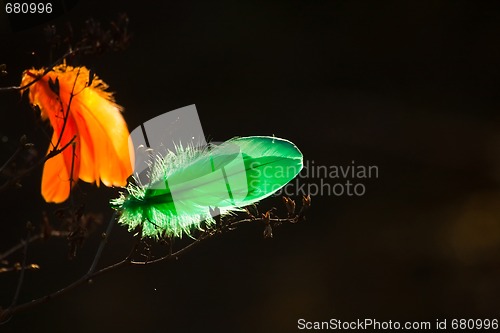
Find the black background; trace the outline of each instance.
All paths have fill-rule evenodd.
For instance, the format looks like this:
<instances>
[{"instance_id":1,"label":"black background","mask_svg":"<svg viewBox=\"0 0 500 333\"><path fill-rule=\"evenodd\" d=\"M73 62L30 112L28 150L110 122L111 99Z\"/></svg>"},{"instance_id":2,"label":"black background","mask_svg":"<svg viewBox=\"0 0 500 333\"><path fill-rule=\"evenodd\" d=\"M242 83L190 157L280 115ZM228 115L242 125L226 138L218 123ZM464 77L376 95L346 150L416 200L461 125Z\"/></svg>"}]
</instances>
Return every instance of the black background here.
<instances>
[{"instance_id":1,"label":"black background","mask_svg":"<svg viewBox=\"0 0 500 333\"><path fill-rule=\"evenodd\" d=\"M494 1L239 1L138 2L134 3L81 1L65 16L52 22L63 29L68 20L77 32L89 16L107 23L123 11L130 16L131 45L126 51L78 58L79 64L92 68L114 90L130 129L155 116L186 105L196 104L206 136L219 142L235 136L274 135L291 140L301 149L306 159L322 165L378 165L379 179L364 180L366 195L359 197L315 196L306 222L278 228L272 241L262 239L262 226L249 226L204 243L174 263L119 269L44 305L14 317L2 330L16 332L38 331L49 332L180 332L189 331L258 332L285 332L297 330L297 319L317 320L370 318L395 321L464 318L500 318L500 170L499 61L500 5ZM44 295L80 277L87 269L99 240L96 232L73 262L66 259L67 245L62 239L30 246L29 262L41 264L42 270L26 274L21 302ZM27 220L39 223L43 210L52 214L56 206L44 204L39 187L41 169L23 181L23 189L1 193L2 216L0 226L1 252L20 240ZM2 86L19 83L22 70L47 65L48 59L42 26L1 36L0 62L8 65L9 76L0 79ZM48 142L26 101L13 92L1 94L0 135L10 140L1 143L2 157L7 158L20 134L27 134L42 155ZM107 201L117 195L117 190L80 185L88 194L86 209L112 216ZM113 233L102 264L110 264L126 255L133 240L120 226ZM0 299L3 306L9 305L18 278L13 272L0 275ZM263 201L262 208L281 205L279 198Z\"/></svg>"}]
</instances>

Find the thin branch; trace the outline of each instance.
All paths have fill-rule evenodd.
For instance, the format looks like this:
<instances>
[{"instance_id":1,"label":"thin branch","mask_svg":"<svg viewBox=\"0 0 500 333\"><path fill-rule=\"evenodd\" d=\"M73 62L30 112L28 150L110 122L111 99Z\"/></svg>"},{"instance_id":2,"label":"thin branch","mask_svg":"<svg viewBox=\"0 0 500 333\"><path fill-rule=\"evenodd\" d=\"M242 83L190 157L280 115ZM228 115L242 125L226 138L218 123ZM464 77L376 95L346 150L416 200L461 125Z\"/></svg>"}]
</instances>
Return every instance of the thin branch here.
<instances>
[{"instance_id":1,"label":"thin branch","mask_svg":"<svg viewBox=\"0 0 500 333\"><path fill-rule=\"evenodd\" d=\"M19 144L15 151L14 152L8 159L0 168L0 175L8 165L20 154L23 149L27 149L33 147L33 144L28 142L27 139L26 135L22 135L20 139L19 140Z\"/></svg>"},{"instance_id":2,"label":"thin branch","mask_svg":"<svg viewBox=\"0 0 500 333\"><path fill-rule=\"evenodd\" d=\"M184 247L182 252L178 251L173 253L170 253L162 257L153 260L143 261L131 261L130 263L134 265L144 265L155 264L161 262L170 260L177 256L179 253L183 253L194 246L202 241L211 237L220 232L216 230L210 230L203 233L200 237L196 239L191 243ZM254 218L250 219L245 219L232 222L229 222L227 226L230 228L242 225L242 224L260 222L264 222L267 220L264 218ZM296 223L298 220L295 218L274 218L269 220L272 224L289 223Z\"/></svg>"},{"instance_id":3,"label":"thin branch","mask_svg":"<svg viewBox=\"0 0 500 333\"><path fill-rule=\"evenodd\" d=\"M133 256L136 252L139 246L142 241L142 226L141 226L136 234L136 241L129 254L125 259L126 260L130 262L132 261L132 258Z\"/></svg>"},{"instance_id":4,"label":"thin branch","mask_svg":"<svg viewBox=\"0 0 500 333\"><path fill-rule=\"evenodd\" d=\"M54 147L56 150L61 143L61 142L67 123L69 117L70 109L74 96L74 90L80 74L80 70L81 68L79 66L72 88L70 95L66 112L64 115L64 120L60 135L59 136L58 141Z\"/></svg>"},{"instance_id":5,"label":"thin branch","mask_svg":"<svg viewBox=\"0 0 500 333\"><path fill-rule=\"evenodd\" d=\"M24 240L14 246L0 255L0 261L4 260L16 252L22 249L25 245L26 244L30 244L38 240L42 239L46 237L43 232L40 232L40 233L33 235L26 240ZM54 237L62 237L60 238L66 237L71 233L67 231L51 230L49 236Z\"/></svg>"},{"instance_id":6,"label":"thin branch","mask_svg":"<svg viewBox=\"0 0 500 333\"><path fill-rule=\"evenodd\" d=\"M23 149L24 147L23 145L19 145L15 152L11 155L11 156L0 168L0 175L6 167L12 162Z\"/></svg>"},{"instance_id":7,"label":"thin branch","mask_svg":"<svg viewBox=\"0 0 500 333\"><path fill-rule=\"evenodd\" d=\"M192 242L179 250L175 252L170 253L162 257L153 260L143 261L129 261L130 264L135 265L145 265L156 264L160 262L167 261L173 259L177 259L179 255L180 255L186 252L190 249L193 248L202 241L214 235L216 233L210 233L210 236L205 237L201 237Z\"/></svg>"},{"instance_id":8,"label":"thin branch","mask_svg":"<svg viewBox=\"0 0 500 333\"><path fill-rule=\"evenodd\" d=\"M75 160L76 156L75 150L76 144L74 141L72 144L72 156L70 172L70 194L69 192L70 204L71 208L73 211L75 206L74 199L73 190L73 186L75 183L75 181L73 177L74 173ZM77 217L75 213L73 213L73 222L77 223L76 222Z\"/></svg>"},{"instance_id":9,"label":"thin branch","mask_svg":"<svg viewBox=\"0 0 500 333\"><path fill-rule=\"evenodd\" d=\"M24 280L24 278L26 267L27 254L28 248L28 244L29 244L27 240L30 238L31 232L33 227L29 221L27 224L27 234L26 241L24 241L24 245L22 265L21 270L16 289L12 302L11 307L14 307L17 303Z\"/></svg>"},{"instance_id":10,"label":"thin branch","mask_svg":"<svg viewBox=\"0 0 500 333\"><path fill-rule=\"evenodd\" d=\"M22 268L20 264L12 267L4 267L0 268L0 273L5 273L9 272L18 271ZM23 266L28 270L36 270L40 269L40 266L36 264L30 264Z\"/></svg>"},{"instance_id":11,"label":"thin branch","mask_svg":"<svg viewBox=\"0 0 500 333\"><path fill-rule=\"evenodd\" d=\"M267 220L264 218L255 218L251 219L245 219L236 221L229 223L228 227L233 227L238 226L242 224L253 222L264 222ZM296 217L292 218L272 218L268 220L274 224L287 223L297 223L298 219Z\"/></svg>"},{"instance_id":12,"label":"thin branch","mask_svg":"<svg viewBox=\"0 0 500 333\"><path fill-rule=\"evenodd\" d=\"M96 272L95 269L101 256L113 225L114 225L117 213L115 212L109 222L105 235L104 233L94 259L88 272L82 277L71 284L53 293L26 303L16 306L14 301L7 309L3 310L0 307L0 325L9 321L12 316L16 313L46 302L51 299L59 296L91 279L93 277L103 272L112 267L116 268L119 267L130 260L123 260L123 261ZM26 265L23 262L23 267Z\"/></svg>"},{"instance_id":13,"label":"thin branch","mask_svg":"<svg viewBox=\"0 0 500 333\"><path fill-rule=\"evenodd\" d=\"M59 64L66 58L70 56L86 50L91 49L90 45L89 47L76 48L76 49L68 51L68 52L59 58L53 63L48 67L47 67L41 75L29 83L23 86L18 86L0 87L0 92L3 91L18 91L26 89L41 79L50 72L53 68Z\"/></svg>"},{"instance_id":14,"label":"thin branch","mask_svg":"<svg viewBox=\"0 0 500 333\"><path fill-rule=\"evenodd\" d=\"M64 115L64 120L60 134L56 143L50 153L45 156L46 157L40 160L40 161L24 172L12 178L4 183L0 188L0 192L6 189L11 185L15 183L20 179L30 173L39 166L46 162L49 159L59 154L71 144L75 143L76 135L67 143L59 150L59 146L61 143L68 120L72 101L75 95L74 92L78 78L80 74L80 68L79 68L75 79L73 84L65 115L63 108L62 111ZM48 73L48 69L47 68L41 76L22 88L26 88L35 82ZM73 180L73 164L72 162L70 178L70 182L74 181ZM6 164L10 162L13 157L11 157ZM74 158L74 145L73 147L73 160ZM62 103L60 98L61 107L62 109ZM64 59L64 56L58 60ZM70 188L72 187L72 183L70 183Z\"/></svg>"},{"instance_id":15,"label":"thin branch","mask_svg":"<svg viewBox=\"0 0 500 333\"><path fill-rule=\"evenodd\" d=\"M95 270L102 254L108 239L116 220L117 212L115 211L112 216L109 222L106 230L104 234L102 234L102 238L95 256L93 261L86 275L91 275Z\"/></svg>"},{"instance_id":16,"label":"thin branch","mask_svg":"<svg viewBox=\"0 0 500 333\"><path fill-rule=\"evenodd\" d=\"M37 168L42 165L48 160L56 156L61 153L76 140L76 134L70 141L61 148L52 150L43 158L39 160L39 161L29 168L25 170L19 174L6 181L5 183L0 186L0 192L4 191L5 190L9 187L14 184L19 180L32 172Z\"/></svg>"},{"instance_id":17,"label":"thin branch","mask_svg":"<svg viewBox=\"0 0 500 333\"><path fill-rule=\"evenodd\" d=\"M94 267L95 259L89 271L83 276L69 285L55 292L37 299L15 306L11 306L4 310L0 309L0 325L7 322L15 314L24 311L41 304L45 303L66 293L102 274L112 271L118 268L130 265L134 262L128 257L116 263L96 271L92 271L92 267ZM163 258L162 261L173 258L176 258L200 242L196 241L167 256L170 258ZM98 252L102 252L101 248L104 248L100 246ZM100 243L101 245L106 242L105 241ZM96 253L96 258L98 257ZM134 247L133 251L135 251Z\"/></svg>"},{"instance_id":18,"label":"thin branch","mask_svg":"<svg viewBox=\"0 0 500 333\"><path fill-rule=\"evenodd\" d=\"M8 321L15 314L24 311L33 307L47 302L52 299L56 298L81 285L87 282L93 278L105 272L107 272L123 266L130 262L123 260L122 261L102 269L91 274L86 274L82 277L69 285L57 291L43 297L22 304L17 306L13 306L6 309L0 312L0 325Z\"/></svg>"},{"instance_id":19,"label":"thin branch","mask_svg":"<svg viewBox=\"0 0 500 333\"><path fill-rule=\"evenodd\" d=\"M137 233L137 238L132 249L126 258L116 263L98 270L96 268L114 223L117 215L115 211L109 223L105 234L104 234L89 271L83 276L69 285L61 289L50 294L20 305L10 307L4 310L0 309L0 325L7 322L15 314L29 309L36 306L47 302L64 294L81 285L90 281L96 277L124 266L137 265L135 266L155 264L166 261L174 260L203 241L223 231L216 229L210 229L204 232L201 236L182 248L174 252L169 252L169 254L151 261L134 261L131 259L141 241L141 232ZM277 225L285 222L296 223L298 220L297 216L294 217L281 219L277 218L271 219L268 214L260 218L251 218L228 223L227 226L238 226L245 223L260 222L270 223Z\"/></svg>"}]
</instances>

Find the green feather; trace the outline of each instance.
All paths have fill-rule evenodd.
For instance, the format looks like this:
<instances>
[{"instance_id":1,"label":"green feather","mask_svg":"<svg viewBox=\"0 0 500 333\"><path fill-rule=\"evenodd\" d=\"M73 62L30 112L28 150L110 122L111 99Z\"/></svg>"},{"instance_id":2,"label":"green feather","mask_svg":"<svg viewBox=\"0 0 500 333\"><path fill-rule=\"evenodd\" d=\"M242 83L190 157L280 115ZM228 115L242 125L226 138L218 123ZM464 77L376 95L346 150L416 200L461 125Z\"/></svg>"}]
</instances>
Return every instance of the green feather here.
<instances>
[{"instance_id":1,"label":"green feather","mask_svg":"<svg viewBox=\"0 0 500 333\"><path fill-rule=\"evenodd\" d=\"M111 202L114 208L121 211L119 222L128 226L130 231L142 224L142 234L149 237L180 236L199 226L202 220L211 225L215 222L210 214L210 208L219 208L222 215L239 210L243 207L257 202L271 195L284 186L301 171L303 164L303 156L296 146L289 141L273 137L255 136L230 139L219 146L211 145L205 149L196 149L192 147L178 147L176 154L170 152L164 156L158 156L150 165L150 184L146 186L130 184L126 187L128 195L122 194Z\"/></svg>"}]
</instances>

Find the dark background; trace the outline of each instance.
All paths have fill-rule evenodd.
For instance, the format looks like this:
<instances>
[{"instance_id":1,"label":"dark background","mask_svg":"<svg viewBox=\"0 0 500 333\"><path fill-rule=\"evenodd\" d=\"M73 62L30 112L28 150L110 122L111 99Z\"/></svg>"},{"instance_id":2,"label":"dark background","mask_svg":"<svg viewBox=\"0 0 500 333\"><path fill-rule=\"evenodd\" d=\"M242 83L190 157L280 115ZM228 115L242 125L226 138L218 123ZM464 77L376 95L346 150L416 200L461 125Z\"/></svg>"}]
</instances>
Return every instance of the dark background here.
<instances>
[{"instance_id":1,"label":"dark background","mask_svg":"<svg viewBox=\"0 0 500 333\"><path fill-rule=\"evenodd\" d=\"M62 28L68 20L77 32L89 16L106 23L124 11L130 16L131 45L126 51L78 58L79 64L92 68L114 90L130 129L157 115L190 104L196 104L206 136L219 142L235 136L274 135L291 140L301 149L306 159L322 165L378 165L380 178L364 181L367 191L363 197L315 196L306 222L277 229L273 240L263 240L261 226L250 226L205 242L174 263L120 269L48 303L14 317L2 330L14 332L40 331L47 332L176 332L193 331L254 332L285 332L297 330L297 319L317 320L370 318L395 321L464 318L500 318L500 132L499 63L500 3L493 1L242 1L207 1L112 3L81 1L65 16L51 22ZM27 272L21 302L44 295L80 277L88 267L99 239L96 232L87 242L76 259L68 262L66 241L56 240L31 246L28 261L42 265L41 271ZM22 189L1 193L2 216L0 226L1 252L23 238L25 221L40 222L42 210L52 214L57 206L45 204L40 196L40 170L24 180ZM22 70L47 65L49 57L41 26L1 36L0 62L8 65L9 76L0 79L1 86L19 83ZM10 140L1 143L2 158L8 158L20 134L27 134L42 155L48 145L35 115L17 93L1 93L0 134ZM82 185L88 210L101 212L107 220L112 212L107 203L119 191ZM120 226L113 233L102 264L110 264L126 255L133 240ZM10 301L18 278L14 273L0 274L0 301L5 307ZM264 200L261 207L281 206L278 197Z\"/></svg>"}]
</instances>

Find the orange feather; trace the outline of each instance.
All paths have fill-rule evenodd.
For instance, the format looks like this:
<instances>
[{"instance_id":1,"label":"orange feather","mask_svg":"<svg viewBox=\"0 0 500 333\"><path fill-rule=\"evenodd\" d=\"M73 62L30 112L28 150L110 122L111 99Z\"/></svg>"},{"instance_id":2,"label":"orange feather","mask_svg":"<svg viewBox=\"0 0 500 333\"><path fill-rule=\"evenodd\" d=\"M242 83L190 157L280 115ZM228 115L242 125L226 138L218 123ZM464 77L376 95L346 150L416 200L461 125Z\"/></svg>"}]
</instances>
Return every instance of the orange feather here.
<instances>
[{"instance_id":1,"label":"orange feather","mask_svg":"<svg viewBox=\"0 0 500 333\"><path fill-rule=\"evenodd\" d=\"M54 130L48 151L52 151L59 141L58 149L66 145L75 137L74 144L69 146L60 154L48 160L45 164L42 179L42 195L47 202L61 203L69 197L71 185L78 179L91 183L95 182L99 186L100 182L107 186L126 186L127 178L132 174L133 152L129 147L129 134L126 123L121 114L122 107L115 103L112 93L105 90L109 87L95 75L89 86L89 70L84 67L73 67L63 64L55 67L43 77L44 69L24 71L21 86L25 86L34 80L40 79L29 87L29 101L40 108L42 119L48 119ZM59 95L55 92L56 79L58 81Z\"/></svg>"}]
</instances>

